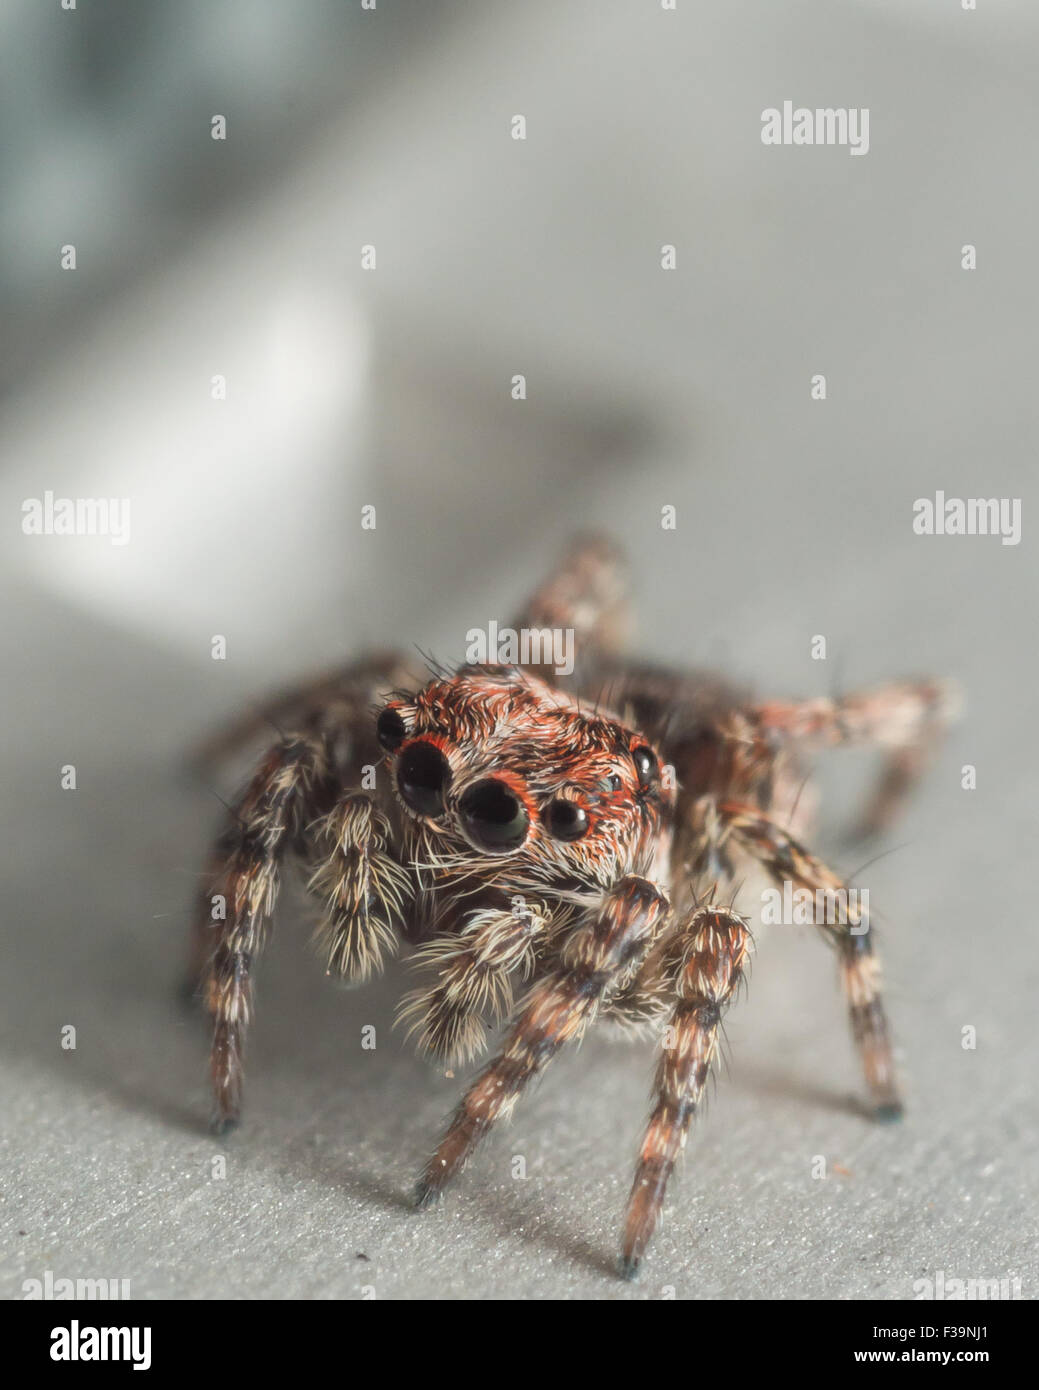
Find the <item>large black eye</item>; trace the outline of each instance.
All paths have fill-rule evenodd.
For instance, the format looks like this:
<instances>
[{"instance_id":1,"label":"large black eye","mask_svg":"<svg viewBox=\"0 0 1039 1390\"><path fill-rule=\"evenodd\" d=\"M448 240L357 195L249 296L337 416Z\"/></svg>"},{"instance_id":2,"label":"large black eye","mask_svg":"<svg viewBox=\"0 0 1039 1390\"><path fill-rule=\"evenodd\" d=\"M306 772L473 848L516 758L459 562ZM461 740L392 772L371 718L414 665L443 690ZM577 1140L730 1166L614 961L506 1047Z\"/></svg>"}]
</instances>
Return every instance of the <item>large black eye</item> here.
<instances>
[{"instance_id":1,"label":"large black eye","mask_svg":"<svg viewBox=\"0 0 1039 1390\"><path fill-rule=\"evenodd\" d=\"M394 751L403 741L406 735L406 728L403 720L399 712L391 708L384 708L378 716L376 727L377 738L382 747L388 751Z\"/></svg>"},{"instance_id":2,"label":"large black eye","mask_svg":"<svg viewBox=\"0 0 1039 1390\"><path fill-rule=\"evenodd\" d=\"M543 814L543 819L550 834L554 837L566 841L575 840L583 836L589 829L588 815L583 808L571 801L559 799L550 803Z\"/></svg>"},{"instance_id":3,"label":"large black eye","mask_svg":"<svg viewBox=\"0 0 1039 1390\"><path fill-rule=\"evenodd\" d=\"M648 790L656 778L658 769L656 757L648 747L641 746L632 751L632 756L636 769L641 790Z\"/></svg>"},{"instance_id":4,"label":"large black eye","mask_svg":"<svg viewBox=\"0 0 1039 1390\"><path fill-rule=\"evenodd\" d=\"M501 781L487 779L476 784L464 793L459 804L459 810L465 831L475 844L488 850L503 851L518 848L526 838L529 826L529 817L522 803Z\"/></svg>"},{"instance_id":5,"label":"large black eye","mask_svg":"<svg viewBox=\"0 0 1039 1390\"><path fill-rule=\"evenodd\" d=\"M434 817L443 813L443 792L450 780L450 770L445 758L432 744L425 742L416 742L405 750L401 757L397 775L398 786L405 801L414 809L423 815Z\"/></svg>"}]
</instances>

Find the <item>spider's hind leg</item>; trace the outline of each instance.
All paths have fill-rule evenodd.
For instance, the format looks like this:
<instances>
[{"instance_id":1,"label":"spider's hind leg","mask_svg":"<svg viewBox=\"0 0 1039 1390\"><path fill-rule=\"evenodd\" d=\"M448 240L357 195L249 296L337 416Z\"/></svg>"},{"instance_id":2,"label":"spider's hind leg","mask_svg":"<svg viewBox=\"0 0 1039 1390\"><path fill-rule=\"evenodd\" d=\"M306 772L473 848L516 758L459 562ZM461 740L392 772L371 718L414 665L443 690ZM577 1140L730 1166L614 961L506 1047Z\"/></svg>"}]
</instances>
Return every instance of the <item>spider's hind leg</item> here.
<instances>
[{"instance_id":1,"label":"spider's hind leg","mask_svg":"<svg viewBox=\"0 0 1039 1390\"><path fill-rule=\"evenodd\" d=\"M842 879L807 851L788 831L755 807L726 802L717 808L723 824L781 887L787 880L817 897L821 893L834 907L833 918L816 923L838 951L842 987L847 1001L853 1037L858 1050L871 1099L874 1118L880 1121L898 1120L902 1112L889 1027L880 989L881 970L867 913L853 901Z\"/></svg>"},{"instance_id":2,"label":"spider's hind leg","mask_svg":"<svg viewBox=\"0 0 1039 1390\"><path fill-rule=\"evenodd\" d=\"M894 820L928 766L941 739L959 716L962 701L957 687L950 681L896 681L869 691L850 694L837 699L821 698L797 702L769 702L744 710L760 735L822 747L845 745L873 745L885 749L885 763L854 835L865 839L886 829Z\"/></svg>"},{"instance_id":3,"label":"spider's hind leg","mask_svg":"<svg viewBox=\"0 0 1039 1390\"><path fill-rule=\"evenodd\" d=\"M576 536L555 568L511 620L512 628L572 632L575 644L575 673L559 678L541 663L528 668L552 684L577 685L606 657L618 653L625 644L629 620L627 602L627 566L622 552L613 540L594 534Z\"/></svg>"}]
</instances>

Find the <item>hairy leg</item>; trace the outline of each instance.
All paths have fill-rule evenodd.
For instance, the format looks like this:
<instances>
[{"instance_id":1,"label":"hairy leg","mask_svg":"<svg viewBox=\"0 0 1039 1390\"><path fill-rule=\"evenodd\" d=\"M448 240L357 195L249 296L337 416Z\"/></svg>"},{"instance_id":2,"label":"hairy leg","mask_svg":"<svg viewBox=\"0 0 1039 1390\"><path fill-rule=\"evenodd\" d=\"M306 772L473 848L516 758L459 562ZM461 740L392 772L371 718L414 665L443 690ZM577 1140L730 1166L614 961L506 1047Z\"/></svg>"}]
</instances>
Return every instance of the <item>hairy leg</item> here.
<instances>
[{"instance_id":1,"label":"hairy leg","mask_svg":"<svg viewBox=\"0 0 1039 1390\"><path fill-rule=\"evenodd\" d=\"M873 934L868 919L854 903L843 896L835 900L834 919L816 923L838 949L842 985L848 1005L853 1035L858 1048L876 1119L880 1120L898 1119L902 1110L895 1071L889 1027L880 992L880 963L874 948ZM787 881L814 894L820 890L830 895L846 888L843 880L802 846L789 832L756 808L736 803L723 803L717 807L721 823L748 852L761 863L778 886Z\"/></svg>"},{"instance_id":2,"label":"hairy leg","mask_svg":"<svg viewBox=\"0 0 1039 1390\"><path fill-rule=\"evenodd\" d=\"M655 1103L644 1138L627 1207L619 1272L626 1278L634 1277L657 1222L669 1179L700 1101L716 1054L721 1018L742 977L752 942L748 925L742 917L727 909L709 906L696 909L670 938L665 949L664 973L672 978L677 999L667 1028L655 1083Z\"/></svg>"},{"instance_id":3,"label":"hairy leg","mask_svg":"<svg viewBox=\"0 0 1039 1390\"><path fill-rule=\"evenodd\" d=\"M858 830L861 836L877 833L889 825L926 769L940 740L959 715L962 701L953 682L933 680L894 682L870 691L850 694L838 699L820 698L797 702L770 702L745 709L744 714L765 739L783 738L821 747L844 745L876 745L886 750L885 763Z\"/></svg>"},{"instance_id":4,"label":"hairy leg","mask_svg":"<svg viewBox=\"0 0 1039 1390\"><path fill-rule=\"evenodd\" d=\"M625 643L628 621L626 598L627 586L627 568L621 549L609 539L596 535L583 535L573 540L558 565L546 578L510 623L514 629L556 629L573 632L577 663L575 679L605 656L619 651ZM542 664L530 668L536 674L555 683L556 677Z\"/></svg>"},{"instance_id":5,"label":"hairy leg","mask_svg":"<svg viewBox=\"0 0 1039 1390\"><path fill-rule=\"evenodd\" d=\"M266 737L270 741L271 730L291 729L326 732L333 738L342 731L372 725L371 707L384 695L413 683L416 673L403 656L395 653L379 653L311 677L299 684L262 699L246 714L214 730L190 754L191 765L202 772Z\"/></svg>"},{"instance_id":6,"label":"hairy leg","mask_svg":"<svg viewBox=\"0 0 1039 1390\"><path fill-rule=\"evenodd\" d=\"M230 820L216 847L210 891L200 901L195 925L193 952L196 962L206 961L202 969L204 1003L214 1022L211 1069L215 1105L214 1126L220 1133L236 1124L240 1110L244 1040L252 1005L251 970L277 899L280 867L285 853L330 793L327 750L322 740L298 735L271 750L232 809Z\"/></svg>"},{"instance_id":7,"label":"hairy leg","mask_svg":"<svg viewBox=\"0 0 1039 1390\"><path fill-rule=\"evenodd\" d=\"M425 1170L416 1193L420 1205L436 1199L451 1178L458 1173L495 1122L510 1115L524 1089L566 1043L580 1037L610 987L624 982L637 968L669 907L667 899L645 879L630 876L619 881L592 919L573 929L560 955L560 966L537 983L521 1006L500 1053L471 1084Z\"/></svg>"}]
</instances>

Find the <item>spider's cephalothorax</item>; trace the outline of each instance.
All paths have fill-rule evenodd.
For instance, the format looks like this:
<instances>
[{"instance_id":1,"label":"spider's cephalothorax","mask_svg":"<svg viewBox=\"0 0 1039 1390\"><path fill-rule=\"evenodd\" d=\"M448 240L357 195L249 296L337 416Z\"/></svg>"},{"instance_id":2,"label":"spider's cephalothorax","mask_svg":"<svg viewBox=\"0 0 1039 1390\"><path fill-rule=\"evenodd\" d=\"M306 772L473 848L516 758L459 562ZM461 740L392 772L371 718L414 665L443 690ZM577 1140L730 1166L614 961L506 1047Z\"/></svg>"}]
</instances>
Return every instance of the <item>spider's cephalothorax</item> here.
<instances>
[{"instance_id":1,"label":"spider's cephalothorax","mask_svg":"<svg viewBox=\"0 0 1039 1390\"><path fill-rule=\"evenodd\" d=\"M437 932L449 910L459 926L459 890L495 889L507 900L519 896L544 896L585 906L627 873L659 878L666 874L669 817L675 794L662 778L659 757L644 737L610 717L581 709L578 702L516 667L464 667L449 679L432 681L412 698L391 700L378 717L377 734L389 757L391 782L403 811L403 860L425 869L418 881L428 884L419 904L428 935Z\"/></svg>"},{"instance_id":2,"label":"spider's cephalothorax","mask_svg":"<svg viewBox=\"0 0 1039 1390\"><path fill-rule=\"evenodd\" d=\"M755 863L777 883L838 895L845 884L800 842L814 806L798 771L797 746L872 741L888 749L887 765L865 822L869 830L886 824L954 710L949 688L938 682L903 682L838 700L756 704L722 680L626 664L616 653L620 611L619 559L609 542L579 541L514 622L517 628L571 627L580 645L575 673L557 681L545 667L465 666L422 683L402 659L383 655L332 673L268 704L260 720L291 730L260 762L217 844L194 938L194 969L215 1025L211 1064L218 1130L235 1124L240 1110L244 1037L250 1014L252 968L276 900L280 867L287 852L302 858L321 909L320 937L329 972L356 982L368 978L403 941L426 982L404 999L401 1013L421 1048L447 1063L466 1061L484 1051L492 1025L507 1021L500 1051L468 1088L418 1186L422 1203L436 1197L497 1119L507 1117L529 1081L598 1017L659 1030L662 1041L653 1105L628 1205L620 1268L633 1275L654 1229L667 1183L716 1056L721 1018L743 976L751 943L747 921L732 906L739 866ZM871 930L850 899L840 915L819 925L836 952L875 1115L891 1119L901 1112ZM206 750L218 752L257 731L252 719Z\"/></svg>"}]
</instances>

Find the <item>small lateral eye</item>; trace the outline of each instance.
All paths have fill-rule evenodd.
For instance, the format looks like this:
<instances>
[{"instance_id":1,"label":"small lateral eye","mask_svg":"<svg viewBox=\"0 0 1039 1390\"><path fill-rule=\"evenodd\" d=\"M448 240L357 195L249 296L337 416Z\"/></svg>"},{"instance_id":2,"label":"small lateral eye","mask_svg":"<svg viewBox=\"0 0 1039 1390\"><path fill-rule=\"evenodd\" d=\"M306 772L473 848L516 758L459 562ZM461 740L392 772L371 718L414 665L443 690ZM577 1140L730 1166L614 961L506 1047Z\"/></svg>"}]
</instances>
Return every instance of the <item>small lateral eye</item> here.
<instances>
[{"instance_id":1,"label":"small lateral eye","mask_svg":"<svg viewBox=\"0 0 1039 1390\"><path fill-rule=\"evenodd\" d=\"M589 820L586 812L582 807L571 801L559 799L550 802L543 815L544 822L550 834L555 838L566 841L580 839L589 830Z\"/></svg>"},{"instance_id":2,"label":"small lateral eye","mask_svg":"<svg viewBox=\"0 0 1039 1390\"><path fill-rule=\"evenodd\" d=\"M406 728L403 720L398 711L392 708L384 708L380 713L377 720L376 729L377 738L382 747L388 751L395 751L403 741L406 735Z\"/></svg>"},{"instance_id":3,"label":"small lateral eye","mask_svg":"<svg viewBox=\"0 0 1039 1390\"><path fill-rule=\"evenodd\" d=\"M633 750L631 755L637 772L640 788L645 791L651 786L657 775L657 761L655 756L647 746L639 746Z\"/></svg>"}]
</instances>

